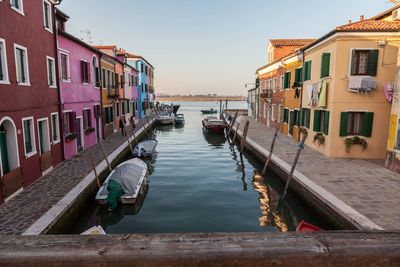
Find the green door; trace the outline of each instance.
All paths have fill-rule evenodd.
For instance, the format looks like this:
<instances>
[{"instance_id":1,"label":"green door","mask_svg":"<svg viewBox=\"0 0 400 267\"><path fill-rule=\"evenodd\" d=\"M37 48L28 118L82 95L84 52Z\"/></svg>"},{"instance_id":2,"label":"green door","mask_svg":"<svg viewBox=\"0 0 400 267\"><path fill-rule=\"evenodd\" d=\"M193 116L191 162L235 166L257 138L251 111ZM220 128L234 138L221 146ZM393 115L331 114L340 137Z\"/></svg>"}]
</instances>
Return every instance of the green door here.
<instances>
[{"instance_id":1,"label":"green door","mask_svg":"<svg viewBox=\"0 0 400 267\"><path fill-rule=\"evenodd\" d=\"M4 131L0 131L0 147L1 159L1 163L3 171L3 175L7 174L10 170L9 164L7 147L6 132Z\"/></svg>"},{"instance_id":2,"label":"green door","mask_svg":"<svg viewBox=\"0 0 400 267\"><path fill-rule=\"evenodd\" d=\"M295 122L295 113L294 111L290 111L290 117L289 130L289 134L292 135L293 135L293 130Z\"/></svg>"}]
</instances>

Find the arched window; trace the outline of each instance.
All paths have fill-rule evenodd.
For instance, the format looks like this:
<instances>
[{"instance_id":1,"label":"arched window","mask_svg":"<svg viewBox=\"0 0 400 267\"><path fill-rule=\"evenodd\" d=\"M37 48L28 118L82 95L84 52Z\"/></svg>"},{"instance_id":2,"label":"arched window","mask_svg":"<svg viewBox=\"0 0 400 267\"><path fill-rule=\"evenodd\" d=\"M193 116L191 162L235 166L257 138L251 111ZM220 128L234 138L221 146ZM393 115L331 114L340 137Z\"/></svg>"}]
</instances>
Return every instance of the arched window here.
<instances>
[{"instance_id":1,"label":"arched window","mask_svg":"<svg viewBox=\"0 0 400 267\"><path fill-rule=\"evenodd\" d=\"M1 176L2 176L19 167L20 166L18 149L16 129L15 125L11 118L5 117L0 122L0 171Z\"/></svg>"},{"instance_id":2,"label":"arched window","mask_svg":"<svg viewBox=\"0 0 400 267\"><path fill-rule=\"evenodd\" d=\"M96 56L93 56L92 65L93 63L93 69L94 73L93 74L95 87L100 87L100 83L99 70L98 64Z\"/></svg>"}]
</instances>

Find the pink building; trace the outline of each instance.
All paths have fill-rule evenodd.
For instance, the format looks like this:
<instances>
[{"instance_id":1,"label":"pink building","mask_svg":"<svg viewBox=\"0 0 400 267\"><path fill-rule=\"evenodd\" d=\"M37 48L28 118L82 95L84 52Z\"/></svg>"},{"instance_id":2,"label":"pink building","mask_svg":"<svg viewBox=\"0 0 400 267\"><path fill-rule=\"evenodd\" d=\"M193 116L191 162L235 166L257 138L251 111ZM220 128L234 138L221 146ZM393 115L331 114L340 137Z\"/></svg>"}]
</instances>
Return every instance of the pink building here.
<instances>
[{"instance_id":1,"label":"pink building","mask_svg":"<svg viewBox=\"0 0 400 267\"><path fill-rule=\"evenodd\" d=\"M64 25L59 25L58 47L59 69L60 88L62 117L62 124L64 151L64 158L67 159L72 157L83 150L92 146L100 140L102 131L101 126L101 100L100 77L100 62L101 52L71 35L63 31Z\"/></svg>"}]
</instances>

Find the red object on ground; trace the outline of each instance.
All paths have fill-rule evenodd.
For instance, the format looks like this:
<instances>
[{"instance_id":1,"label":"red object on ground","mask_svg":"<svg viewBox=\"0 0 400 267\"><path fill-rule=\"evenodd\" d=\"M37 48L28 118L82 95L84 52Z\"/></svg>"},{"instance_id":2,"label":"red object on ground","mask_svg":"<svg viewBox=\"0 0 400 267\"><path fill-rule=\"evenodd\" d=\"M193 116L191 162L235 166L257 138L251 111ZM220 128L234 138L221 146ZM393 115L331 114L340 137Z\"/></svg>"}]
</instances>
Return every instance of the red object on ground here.
<instances>
[{"instance_id":1,"label":"red object on ground","mask_svg":"<svg viewBox=\"0 0 400 267\"><path fill-rule=\"evenodd\" d=\"M311 224L307 223L306 222L302 220L298 225L296 228L296 232L318 232L323 231L322 229L318 227Z\"/></svg>"}]
</instances>

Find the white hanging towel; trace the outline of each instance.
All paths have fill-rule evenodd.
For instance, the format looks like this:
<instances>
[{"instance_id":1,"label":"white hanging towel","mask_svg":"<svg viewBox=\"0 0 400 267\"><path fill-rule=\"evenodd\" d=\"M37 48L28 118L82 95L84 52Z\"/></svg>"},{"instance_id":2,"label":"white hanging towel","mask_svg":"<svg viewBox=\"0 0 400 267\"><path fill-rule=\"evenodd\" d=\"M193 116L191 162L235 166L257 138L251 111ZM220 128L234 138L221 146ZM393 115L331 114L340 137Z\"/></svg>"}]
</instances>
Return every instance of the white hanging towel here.
<instances>
[{"instance_id":1,"label":"white hanging towel","mask_svg":"<svg viewBox=\"0 0 400 267\"><path fill-rule=\"evenodd\" d=\"M362 87L362 83L363 77L353 76L352 75L349 79L349 89L354 90L360 90Z\"/></svg>"},{"instance_id":2,"label":"white hanging towel","mask_svg":"<svg viewBox=\"0 0 400 267\"><path fill-rule=\"evenodd\" d=\"M308 105L311 105L312 103L312 98L313 86L312 84L308 84L307 86L308 100Z\"/></svg>"}]
</instances>

